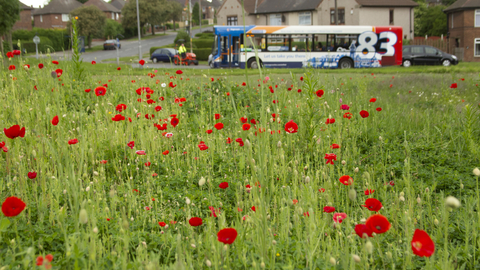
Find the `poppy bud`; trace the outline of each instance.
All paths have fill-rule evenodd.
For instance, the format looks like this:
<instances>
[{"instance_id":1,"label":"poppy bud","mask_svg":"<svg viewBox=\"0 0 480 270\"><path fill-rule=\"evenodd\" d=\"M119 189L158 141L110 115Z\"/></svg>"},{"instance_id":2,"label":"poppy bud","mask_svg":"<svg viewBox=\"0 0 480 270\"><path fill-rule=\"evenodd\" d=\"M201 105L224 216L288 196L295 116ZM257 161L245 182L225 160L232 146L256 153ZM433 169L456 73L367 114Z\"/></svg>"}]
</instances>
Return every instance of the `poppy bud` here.
<instances>
[{"instance_id":1,"label":"poppy bud","mask_svg":"<svg viewBox=\"0 0 480 270\"><path fill-rule=\"evenodd\" d=\"M372 245L371 241L367 241L365 245L365 250L370 254L372 254L373 250L373 243Z\"/></svg>"},{"instance_id":2,"label":"poppy bud","mask_svg":"<svg viewBox=\"0 0 480 270\"><path fill-rule=\"evenodd\" d=\"M278 243L274 240L272 240L272 244L275 245Z\"/></svg>"},{"instance_id":3,"label":"poppy bud","mask_svg":"<svg viewBox=\"0 0 480 270\"><path fill-rule=\"evenodd\" d=\"M352 256L354 260L356 263L360 263L361 261L361 259L358 255L354 254Z\"/></svg>"},{"instance_id":4,"label":"poppy bud","mask_svg":"<svg viewBox=\"0 0 480 270\"><path fill-rule=\"evenodd\" d=\"M404 200L405 202L405 199L402 195L401 197L400 195L399 200L403 202Z\"/></svg>"},{"instance_id":5,"label":"poppy bud","mask_svg":"<svg viewBox=\"0 0 480 270\"><path fill-rule=\"evenodd\" d=\"M390 252L386 252L386 255L388 259L392 259L392 253Z\"/></svg>"},{"instance_id":6,"label":"poppy bud","mask_svg":"<svg viewBox=\"0 0 480 270\"><path fill-rule=\"evenodd\" d=\"M127 220L124 220L122 223L123 228L126 230L129 228L129 224Z\"/></svg>"},{"instance_id":7,"label":"poppy bud","mask_svg":"<svg viewBox=\"0 0 480 270\"><path fill-rule=\"evenodd\" d=\"M93 230L93 231L96 235L99 231L97 227L96 226Z\"/></svg>"},{"instance_id":8,"label":"poppy bud","mask_svg":"<svg viewBox=\"0 0 480 270\"><path fill-rule=\"evenodd\" d=\"M206 181L204 177L200 177L202 178L199 180L199 186L203 186L204 185Z\"/></svg>"},{"instance_id":9,"label":"poppy bud","mask_svg":"<svg viewBox=\"0 0 480 270\"><path fill-rule=\"evenodd\" d=\"M430 191L428 187L425 189L426 194L427 193Z\"/></svg>"},{"instance_id":10,"label":"poppy bud","mask_svg":"<svg viewBox=\"0 0 480 270\"><path fill-rule=\"evenodd\" d=\"M190 205L191 202L189 198L187 196L186 199L186 204L189 205Z\"/></svg>"},{"instance_id":11,"label":"poppy bud","mask_svg":"<svg viewBox=\"0 0 480 270\"><path fill-rule=\"evenodd\" d=\"M455 209L460 207L461 205L460 201L456 198L452 196L448 196L445 201L445 203L447 206Z\"/></svg>"},{"instance_id":12,"label":"poppy bud","mask_svg":"<svg viewBox=\"0 0 480 270\"><path fill-rule=\"evenodd\" d=\"M228 249L228 245L224 245L224 251L227 251Z\"/></svg>"},{"instance_id":13,"label":"poppy bud","mask_svg":"<svg viewBox=\"0 0 480 270\"><path fill-rule=\"evenodd\" d=\"M405 195L403 191L401 193L400 191L400 196L404 196Z\"/></svg>"},{"instance_id":14,"label":"poppy bud","mask_svg":"<svg viewBox=\"0 0 480 270\"><path fill-rule=\"evenodd\" d=\"M86 210L85 209L81 209L79 215L79 222L83 224L86 224L88 221L88 215Z\"/></svg>"},{"instance_id":15,"label":"poppy bud","mask_svg":"<svg viewBox=\"0 0 480 270\"><path fill-rule=\"evenodd\" d=\"M383 140L382 136L379 136L379 140L382 141Z\"/></svg>"},{"instance_id":16,"label":"poppy bud","mask_svg":"<svg viewBox=\"0 0 480 270\"><path fill-rule=\"evenodd\" d=\"M359 168L357 166L354 170L354 173L358 173L359 172Z\"/></svg>"},{"instance_id":17,"label":"poppy bud","mask_svg":"<svg viewBox=\"0 0 480 270\"><path fill-rule=\"evenodd\" d=\"M336 259L332 257L330 259L330 263L334 265L336 265Z\"/></svg>"},{"instance_id":18,"label":"poppy bud","mask_svg":"<svg viewBox=\"0 0 480 270\"><path fill-rule=\"evenodd\" d=\"M464 185L462 184L460 184L460 188L463 189L464 187Z\"/></svg>"},{"instance_id":19,"label":"poppy bud","mask_svg":"<svg viewBox=\"0 0 480 270\"><path fill-rule=\"evenodd\" d=\"M244 143L247 147L251 147L251 144L248 139L247 140L246 139Z\"/></svg>"},{"instance_id":20,"label":"poppy bud","mask_svg":"<svg viewBox=\"0 0 480 270\"><path fill-rule=\"evenodd\" d=\"M420 204L421 204L421 199L419 195L418 195L417 199L417 203Z\"/></svg>"},{"instance_id":21,"label":"poppy bud","mask_svg":"<svg viewBox=\"0 0 480 270\"><path fill-rule=\"evenodd\" d=\"M212 264L210 260L207 259L205 262L205 263L207 267L211 267Z\"/></svg>"},{"instance_id":22,"label":"poppy bud","mask_svg":"<svg viewBox=\"0 0 480 270\"><path fill-rule=\"evenodd\" d=\"M260 266L262 267L260 268L265 268L265 263L263 262L261 262Z\"/></svg>"},{"instance_id":23,"label":"poppy bud","mask_svg":"<svg viewBox=\"0 0 480 270\"><path fill-rule=\"evenodd\" d=\"M438 219L435 219L434 222L434 224L438 226L439 223Z\"/></svg>"},{"instance_id":24,"label":"poppy bud","mask_svg":"<svg viewBox=\"0 0 480 270\"><path fill-rule=\"evenodd\" d=\"M196 248L196 245L195 244L191 244L192 249L193 248Z\"/></svg>"},{"instance_id":25,"label":"poppy bud","mask_svg":"<svg viewBox=\"0 0 480 270\"><path fill-rule=\"evenodd\" d=\"M310 182L310 178L311 177L307 176L305 178L305 183L309 183Z\"/></svg>"},{"instance_id":26,"label":"poppy bud","mask_svg":"<svg viewBox=\"0 0 480 270\"><path fill-rule=\"evenodd\" d=\"M476 176L480 176L480 169L476 168L473 170L473 174Z\"/></svg>"},{"instance_id":27,"label":"poppy bud","mask_svg":"<svg viewBox=\"0 0 480 270\"><path fill-rule=\"evenodd\" d=\"M278 141L277 146L279 148L283 147L282 146L282 145L281 141Z\"/></svg>"},{"instance_id":28,"label":"poppy bud","mask_svg":"<svg viewBox=\"0 0 480 270\"><path fill-rule=\"evenodd\" d=\"M370 180L370 174L368 172L364 172L362 176L363 176L363 178L367 179L365 180Z\"/></svg>"},{"instance_id":29,"label":"poppy bud","mask_svg":"<svg viewBox=\"0 0 480 270\"><path fill-rule=\"evenodd\" d=\"M346 161L344 160L342 160L341 163L342 165L346 165Z\"/></svg>"},{"instance_id":30,"label":"poppy bud","mask_svg":"<svg viewBox=\"0 0 480 270\"><path fill-rule=\"evenodd\" d=\"M32 150L32 153L33 157L36 157L36 151L34 150Z\"/></svg>"},{"instance_id":31,"label":"poppy bud","mask_svg":"<svg viewBox=\"0 0 480 270\"><path fill-rule=\"evenodd\" d=\"M351 201L355 201L357 196L356 190L352 188L352 189L349 190L348 196Z\"/></svg>"}]
</instances>

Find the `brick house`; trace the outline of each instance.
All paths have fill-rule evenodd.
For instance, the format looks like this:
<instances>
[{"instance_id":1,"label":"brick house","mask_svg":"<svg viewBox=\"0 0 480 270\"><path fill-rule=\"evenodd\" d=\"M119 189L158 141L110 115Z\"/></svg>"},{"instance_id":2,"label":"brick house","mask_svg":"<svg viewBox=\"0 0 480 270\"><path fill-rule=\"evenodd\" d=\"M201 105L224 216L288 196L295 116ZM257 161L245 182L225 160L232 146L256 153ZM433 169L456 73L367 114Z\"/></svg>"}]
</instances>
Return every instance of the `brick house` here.
<instances>
[{"instance_id":1,"label":"brick house","mask_svg":"<svg viewBox=\"0 0 480 270\"><path fill-rule=\"evenodd\" d=\"M202 14L202 19L210 20L209 21L209 23L213 23L215 17L215 13L217 9L221 6L221 3L217 0L205 1L207 0L201 0ZM187 20L187 16L186 11L187 13L189 3L191 3L191 9L193 9L194 5L200 0L174 0L177 2L181 4L184 8L183 21Z\"/></svg>"},{"instance_id":2,"label":"brick house","mask_svg":"<svg viewBox=\"0 0 480 270\"><path fill-rule=\"evenodd\" d=\"M254 25L335 25L335 0L245 0L244 3L246 18L244 23ZM404 39L413 39L414 19L414 12L413 8L419 4L411 0L337 0L338 22L339 25L364 25L383 26L394 25L403 27ZM238 25L243 24L242 9L240 0L224 0L217 14L217 21L218 25Z\"/></svg>"},{"instance_id":3,"label":"brick house","mask_svg":"<svg viewBox=\"0 0 480 270\"><path fill-rule=\"evenodd\" d=\"M43 28L47 29L56 28L66 28L69 21L69 13L75 9L82 6L82 4L75 0L51 0L49 4L40 9L35 10L33 14L34 18L34 23L35 27Z\"/></svg>"},{"instance_id":4,"label":"brick house","mask_svg":"<svg viewBox=\"0 0 480 270\"><path fill-rule=\"evenodd\" d=\"M96 6L106 15L107 19L111 19L116 21L119 22L121 21L121 10L109 3L107 3L101 0L90 0L86 2L85 1L84 6L92 5Z\"/></svg>"},{"instance_id":5,"label":"brick house","mask_svg":"<svg viewBox=\"0 0 480 270\"><path fill-rule=\"evenodd\" d=\"M122 0L114 0L110 2L110 4L120 10L122 10L123 6L124 7L126 3L126 1Z\"/></svg>"},{"instance_id":6,"label":"brick house","mask_svg":"<svg viewBox=\"0 0 480 270\"><path fill-rule=\"evenodd\" d=\"M448 39L449 43L448 48L448 52L456 55L461 60L469 62L480 62L480 0L458 0L443 11L447 14Z\"/></svg>"},{"instance_id":7,"label":"brick house","mask_svg":"<svg viewBox=\"0 0 480 270\"><path fill-rule=\"evenodd\" d=\"M26 5L20 2L20 10L21 8L20 14L20 18L14 25L12 29L12 31L17 30L32 30L32 10L34 10L34 8Z\"/></svg>"}]
</instances>

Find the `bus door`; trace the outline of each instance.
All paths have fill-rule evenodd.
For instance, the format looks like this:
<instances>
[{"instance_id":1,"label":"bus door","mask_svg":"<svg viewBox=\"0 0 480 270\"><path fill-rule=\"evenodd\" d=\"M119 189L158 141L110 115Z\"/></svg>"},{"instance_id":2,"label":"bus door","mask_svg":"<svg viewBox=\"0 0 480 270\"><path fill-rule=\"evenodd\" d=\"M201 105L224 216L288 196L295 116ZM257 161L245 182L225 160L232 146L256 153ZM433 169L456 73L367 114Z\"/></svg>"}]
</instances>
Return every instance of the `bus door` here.
<instances>
[{"instance_id":1,"label":"bus door","mask_svg":"<svg viewBox=\"0 0 480 270\"><path fill-rule=\"evenodd\" d=\"M222 51L221 55L222 57L221 66L224 67L238 67L239 63L240 44L240 40L239 36L235 36L229 35L227 36L223 36L222 39L221 43Z\"/></svg>"},{"instance_id":2,"label":"bus door","mask_svg":"<svg viewBox=\"0 0 480 270\"><path fill-rule=\"evenodd\" d=\"M231 47L230 45L231 51L231 63L230 67L237 67L239 66L240 48L240 37L238 36L231 36Z\"/></svg>"}]
</instances>

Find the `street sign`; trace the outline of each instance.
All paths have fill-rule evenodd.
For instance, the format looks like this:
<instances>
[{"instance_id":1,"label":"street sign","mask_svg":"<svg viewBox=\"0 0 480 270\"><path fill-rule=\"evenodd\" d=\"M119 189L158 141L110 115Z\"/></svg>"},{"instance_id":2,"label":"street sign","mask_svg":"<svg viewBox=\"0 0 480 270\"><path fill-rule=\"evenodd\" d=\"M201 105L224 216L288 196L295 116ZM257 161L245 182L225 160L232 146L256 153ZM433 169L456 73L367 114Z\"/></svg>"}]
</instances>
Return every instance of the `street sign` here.
<instances>
[{"instance_id":1,"label":"street sign","mask_svg":"<svg viewBox=\"0 0 480 270\"><path fill-rule=\"evenodd\" d=\"M35 44L39 44L40 42L40 38L37 36L36 35L33 39L33 41Z\"/></svg>"}]
</instances>

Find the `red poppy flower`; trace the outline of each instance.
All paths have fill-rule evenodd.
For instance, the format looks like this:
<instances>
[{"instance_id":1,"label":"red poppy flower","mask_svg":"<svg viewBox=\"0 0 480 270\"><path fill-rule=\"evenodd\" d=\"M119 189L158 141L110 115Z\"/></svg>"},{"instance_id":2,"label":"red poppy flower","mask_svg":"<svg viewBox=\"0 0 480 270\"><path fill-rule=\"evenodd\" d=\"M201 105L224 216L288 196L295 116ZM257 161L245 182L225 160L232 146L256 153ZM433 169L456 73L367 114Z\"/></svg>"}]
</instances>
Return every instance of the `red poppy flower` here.
<instances>
[{"instance_id":1,"label":"red poppy flower","mask_svg":"<svg viewBox=\"0 0 480 270\"><path fill-rule=\"evenodd\" d=\"M309 211L305 212L302 214L306 217L309 217L309 212L307 212Z\"/></svg>"},{"instance_id":2,"label":"red poppy flower","mask_svg":"<svg viewBox=\"0 0 480 270\"><path fill-rule=\"evenodd\" d=\"M84 91L87 93L88 93L92 90L90 89L85 89Z\"/></svg>"},{"instance_id":3,"label":"red poppy flower","mask_svg":"<svg viewBox=\"0 0 480 270\"><path fill-rule=\"evenodd\" d=\"M210 206L208 207L211 212L210 214L210 218L211 216L216 217L217 217L217 213L220 214L220 208L216 209L214 207Z\"/></svg>"},{"instance_id":4,"label":"red poppy flower","mask_svg":"<svg viewBox=\"0 0 480 270\"><path fill-rule=\"evenodd\" d=\"M116 107L116 111L121 112L124 110L126 110L127 106L124 104L118 104Z\"/></svg>"},{"instance_id":5,"label":"red poppy flower","mask_svg":"<svg viewBox=\"0 0 480 270\"><path fill-rule=\"evenodd\" d=\"M143 59L139 61L139 64L143 66L145 63L145 61Z\"/></svg>"},{"instance_id":6,"label":"red poppy flower","mask_svg":"<svg viewBox=\"0 0 480 270\"><path fill-rule=\"evenodd\" d=\"M8 129L4 128L4 133L7 137L11 139L15 139L17 137L22 137L22 139L25 135L25 127L24 127L20 129L20 126L18 125L13 125Z\"/></svg>"},{"instance_id":7,"label":"red poppy flower","mask_svg":"<svg viewBox=\"0 0 480 270\"><path fill-rule=\"evenodd\" d=\"M252 119L251 118L250 123L255 125L257 123L255 119Z\"/></svg>"},{"instance_id":8,"label":"red poppy flower","mask_svg":"<svg viewBox=\"0 0 480 270\"><path fill-rule=\"evenodd\" d=\"M320 193L324 193L325 192L325 188L321 188L318 190Z\"/></svg>"},{"instance_id":9,"label":"red poppy flower","mask_svg":"<svg viewBox=\"0 0 480 270\"><path fill-rule=\"evenodd\" d=\"M454 89L457 88L457 83L452 83L450 87L450 88Z\"/></svg>"},{"instance_id":10,"label":"red poppy flower","mask_svg":"<svg viewBox=\"0 0 480 270\"><path fill-rule=\"evenodd\" d=\"M256 212L256 208L257 207L253 206L251 208L252 211Z\"/></svg>"},{"instance_id":11,"label":"red poppy flower","mask_svg":"<svg viewBox=\"0 0 480 270\"><path fill-rule=\"evenodd\" d=\"M333 118L330 119L330 118L326 120L325 124L328 124L326 125L331 124L335 123L335 119Z\"/></svg>"},{"instance_id":12,"label":"red poppy flower","mask_svg":"<svg viewBox=\"0 0 480 270\"><path fill-rule=\"evenodd\" d=\"M329 147L332 149L337 149L341 147L337 144L333 144Z\"/></svg>"},{"instance_id":13,"label":"red poppy flower","mask_svg":"<svg viewBox=\"0 0 480 270\"><path fill-rule=\"evenodd\" d=\"M186 102L186 98L182 97L181 99L180 97L180 102Z\"/></svg>"},{"instance_id":14,"label":"red poppy flower","mask_svg":"<svg viewBox=\"0 0 480 270\"><path fill-rule=\"evenodd\" d=\"M245 117L241 117L240 120L242 123L245 123L249 120Z\"/></svg>"},{"instance_id":15,"label":"red poppy flower","mask_svg":"<svg viewBox=\"0 0 480 270\"><path fill-rule=\"evenodd\" d=\"M317 96L321 98L324 94L324 90L317 90L316 93Z\"/></svg>"},{"instance_id":16,"label":"red poppy flower","mask_svg":"<svg viewBox=\"0 0 480 270\"><path fill-rule=\"evenodd\" d=\"M58 126L59 120L58 116L54 116L52 120L51 121L52 125L56 126L57 124Z\"/></svg>"},{"instance_id":17,"label":"red poppy flower","mask_svg":"<svg viewBox=\"0 0 480 270\"><path fill-rule=\"evenodd\" d=\"M368 210L378 212L382 207L382 203L378 200L374 198L370 198L366 199L364 206L363 204L362 206L367 208Z\"/></svg>"},{"instance_id":18,"label":"red poppy flower","mask_svg":"<svg viewBox=\"0 0 480 270\"><path fill-rule=\"evenodd\" d=\"M167 150L162 153L164 155L168 155L169 154L169 150Z\"/></svg>"},{"instance_id":19,"label":"red poppy flower","mask_svg":"<svg viewBox=\"0 0 480 270\"><path fill-rule=\"evenodd\" d=\"M58 61L54 60L51 62L56 65L60 64L59 63Z\"/></svg>"},{"instance_id":20,"label":"red poppy flower","mask_svg":"<svg viewBox=\"0 0 480 270\"><path fill-rule=\"evenodd\" d=\"M78 141L75 137L75 139L72 139L68 141L69 146L70 145L73 145L78 143Z\"/></svg>"},{"instance_id":21,"label":"red poppy flower","mask_svg":"<svg viewBox=\"0 0 480 270\"><path fill-rule=\"evenodd\" d=\"M376 98L372 98L368 101L372 103L376 102Z\"/></svg>"},{"instance_id":22,"label":"red poppy flower","mask_svg":"<svg viewBox=\"0 0 480 270\"><path fill-rule=\"evenodd\" d=\"M36 259L36 265L39 266L43 265L44 258L42 256L38 256Z\"/></svg>"},{"instance_id":23,"label":"red poppy flower","mask_svg":"<svg viewBox=\"0 0 480 270\"><path fill-rule=\"evenodd\" d=\"M352 184L353 182L353 178L349 177L351 176L345 175L343 176L341 176L339 180L342 184L347 185L347 186Z\"/></svg>"},{"instance_id":24,"label":"red poppy flower","mask_svg":"<svg viewBox=\"0 0 480 270\"><path fill-rule=\"evenodd\" d=\"M348 112L344 114L343 117L344 118L351 119L353 115L351 114L353 113Z\"/></svg>"},{"instance_id":25,"label":"red poppy flower","mask_svg":"<svg viewBox=\"0 0 480 270\"><path fill-rule=\"evenodd\" d=\"M379 112L383 110L381 109L383 108L380 107L376 108L377 109L375 110Z\"/></svg>"},{"instance_id":26,"label":"red poppy flower","mask_svg":"<svg viewBox=\"0 0 480 270\"><path fill-rule=\"evenodd\" d=\"M27 174L29 179L35 179L37 176L37 172L28 172L28 174Z\"/></svg>"},{"instance_id":27,"label":"red poppy flower","mask_svg":"<svg viewBox=\"0 0 480 270\"><path fill-rule=\"evenodd\" d=\"M131 142L127 143L127 146L131 148L132 150L135 145L135 142L133 141L129 141Z\"/></svg>"},{"instance_id":28,"label":"red poppy flower","mask_svg":"<svg viewBox=\"0 0 480 270\"><path fill-rule=\"evenodd\" d=\"M211 134L213 131L210 129L206 131L207 134Z\"/></svg>"},{"instance_id":29,"label":"red poppy flower","mask_svg":"<svg viewBox=\"0 0 480 270\"><path fill-rule=\"evenodd\" d=\"M376 191L372 189L366 189L364 192L365 195L370 195L374 193Z\"/></svg>"},{"instance_id":30,"label":"red poppy flower","mask_svg":"<svg viewBox=\"0 0 480 270\"><path fill-rule=\"evenodd\" d=\"M226 140L227 144L230 144L232 142L231 138L228 137Z\"/></svg>"},{"instance_id":31,"label":"red poppy flower","mask_svg":"<svg viewBox=\"0 0 480 270\"><path fill-rule=\"evenodd\" d=\"M229 184L228 186L228 182L223 182L219 184L219 186L221 189L225 189L228 188Z\"/></svg>"},{"instance_id":32,"label":"red poppy flower","mask_svg":"<svg viewBox=\"0 0 480 270\"><path fill-rule=\"evenodd\" d=\"M350 108L350 106L346 104L342 104L340 107L341 110L349 110Z\"/></svg>"},{"instance_id":33,"label":"red poppy flower","mask_svg":"<svg viewBox=\"0 0 480 270\"><path fill-rule=\"evenodd\" d=\"M323 209L323 212L328 213L334 212L335 211L335 207L327 206L326 205Z\"/></svg>"},{"instance_id":34,"label":"red poppy flower","mask_svg":"<svg viewBox=\"0 0 480 270\"><path fill-rule=\"evenodd\" d=\"M292 201L294 205L298 203L298 200L294 199Z\"/></svg>"},{"instance_id":35,"label":"red poppy flower","mask_svg":"<svg viewBox=\"0 0 480 270\"><path fill-rule=\"evenodd\" d=\"M41 69L45 66L44 65L43 63L39 63L38 66L39 69Z\"/></svg>"},{"instance_id":36,"label":"red poppy flower","mask_svg":"<svg viewBox=\"0 0 480 270\"><path fill-rule=\"evenodd\" d=\"M226 228L221 230L217 233L217 235L218 241L223 243L226 244L232 244L235 240L238 234L236 230L233 228Z\"/></svg>"},{"instance_id":37,"label":"red poppy flower","mask_svg":"<svg viewBox=\"0 0 480 270\"><path fill-rule=\"evenodd\" d=\"M179 123L179 119L175 117L173 117L170 122L171 125L175 128Z\"/></svg>"},{"instance_id":38,"label":"red poppy flower","mask_svg":"<svg viewBox=\"0 0 480 270\"><path fill-rule=\"evenodd\" d=\"M113 118L112 116L112 121L121 121L125 120L125 117L120 114L115 115Z\"/></svg>"},{"instance_id":39,"label":"red poppy flower","mask_svg":"<svg viewBox=\"0 0 480 270\"><path fill-rule=\"evenodd\" d=\"M61 77L62 73L63 75L63 70L61 69L56 69L55 71L57 78Z\"/></svg>"},{"instance_id":40,"label":"red poppy flower","mask_svg":"<svg viewBox=\"0 0 480 270\"><path fill-rule=\"evenodd\" d=\"M94 91L95 91L96 96L104 96L106 92L107 89L105 87L101 86L97 87L96 87Z\"/></svg>"},{"instance_id":41,"label":"red poppy flower","mask_svg":"<svg viewBox=\"0 0 480 270\"><path fill-rule=\"evenodd\" d=\"M361 238L363 238L372 237L373 232L369 227L364 224L357 224L355 227L355 231L357 235Z\"/></svg>"},{"instance_id":42,"label":"red poppy flower","mask_svg":"<svg viewBox=\"0 0 480 270\"><path fill-rule=\"evenodd\" d=\"M143 150L137 150L135 153L138 155L146 155L146 152Z\"/></svg>"},{"instance_id":43,"label":"red poppy flower","mask_svg":"<svg viewBox=\"0 0 480 270\"><path fill-rule=\"evenodd\" d=\"M107 160L103 160L99 162L102 164L107 164L108 161Z\"/></svg>"},{"instance_id":44,"label":"red poppy flower","mask_svg":"<svg viewBox=\"0 0 480 270\"><path fill-rule=\"evenodd\" d=\"M165 227L167 224L164 222L160 222L158 223L160 227Z\"/></svg>"},{"instance_id":45,"label":"red poppy flower","mask_svg":"<svg viewBox=\"0 0 480 270\"><path fill-rule=\"evenodd\" d=\"M247 123L246 123L242 125L242 129L245 131L248 131L250 129L251 125Z\"/></svg>"},{"instance_id":46,"label":"red poppy flower","mask_svg":"<svg viewBox=\"0 0 480 270\"><path fill-rule=\"evenodd\" d=\"M390 229L391 225L385 216L378 214L376 214L369 217L366 222L366 226L367 226L374 232L378 234L381 234L386 232Z\"/></svg>"},{"instance_id":47,"label":"red poppy flower","mask_svg":"<svg viewBox=\"0 0 480 270\"><path fill-rule=\"evenodd\" d=\"M360 114L362 118L366 118L370 115L369 114L367 111L363 110L359 112L361 113Z\"/></svg>"},{"instance_id":48,"label":"red poppy flower","mask_svg":"<svg viewBox=\"0 0 480 270\"><path fill-rule=\"evenodd\" d=\"M224 129L222 128L224 127L223 123L218 123L213 126L218 130Z\"/></svg>"},{"instance_id":49,"label":"red poppy flower","mask_svg":"<svg viewBox=\"0 0 480 270\"><path fill-rule=\"evenodd\" d=\"M344 213L336 213L333 215L333 219L335 223L342 223L344 219L348 218L346 217L348 216Z\"/></svg>"},{"instance_id":50,"label":"red poppy flower","mask_svg":"<svg viewBox=\"0 0 480 270\"><path fill-rule=\"evenodd\" d=\"M285 124L285 126L284 130L288 133L297 133L298 131L298 125L292 120L291 120Z\"/></svg>"},{"instance_id":51,"label":"red poppy flower","mask_svg":"<svg viewBox=\"0 0 480 270\"><path fill-rule=\"evenodd\" d=\"M15 70L16 69L15 65L10 65L9 68L9 70Z\"/></svg>"},{"instance_id":52,"label":"red poppy flower","mask_svg":"<svg viewBox=\"0 0 480 270\"><path fill-rule=\"evenodd\" d=\"M207 150L208 148L207 144L206 146L205 143L201 142L198 146L201 151Z\"/></svg>"},{"instance_id":53,"label":"red poppy flower","mask_svg":"<svg viewBox=\"0 0 480 270\"><path fill-rule=\"evenodd\" d=\"M202 225L203 223L202 219L198 217L193 217L189 219L189 224L194 227L196 227Z\"/></svg>"},{"instance_id":54,"label":"red poppy flower","mask_svg":"<svg viewBox=\"0 0 480 270\"><path fill-rule=\"evenodd\" d=\"M91 64L94 65L96 64L96 61L92 61Z\"/></svg>"},{"instance_id":55,"label":"red poppy flower","mask_svg":"<svg viewBox=\"0 0 480 270\"><path fill-rule=\"evenodd\" d=\"M5 200L2 204L2 210L3 214L7 217L13 217L18 215L23 211L26 206L26 204L20 199L16 197L12 196L5 199Z\"/></svg>"},{"instance_id":56,"label":"red poppy flower","mask_svg":"<svg viewBox=\"0 0 480 270\"><path fill-rule=\"evenodd\" d=\"M337 156L335 154L331 153L332 154L325 154L325 159L327 159L327 160L326 164L330 164L334 165L334 161L333 163L334 159L335 161L337 160Z\"/></svg>"},{"instance_id":57,"label":"red poppy flower","mask_svg":"<svg viewBox=\"0 0 480 270\"><path fill-rule=\"evenodd\" d=\"M435 245L431 238L430 237L425 231L418 229L416 229L411 242L412 250L415 255L422 257L429 257L434 253L435 249Z\"/></svg>"},{"instance_id":58,"label":"red poppy flower","mask_svg":"<svg viewBox=\"0 0 480 270\"><path fill-rule=\"evenodd\" d=\"M177 74L179 75L183 74L183 71L181 70L177 70L176 73Z\"/></svg>"},{"instance_id":59,"label":"red poppy flower","mask_svg":"<svg viewBox=\"0 0 480 270\"><path fill-rule=\"evenodd\" d=\"M215 114L214 116L216 120L220 119L221 115L219 114Z\"/></svg>"},{"instance_id":60,"label":"red poppy flower","mask_svg":"<svg viewBox=\"0 0 480 270\"><path fill-rule=\"evenodd\" d=\"M244 82L243 81L242 86L246 86L246 83Z\"/></svg>"},{"instance_id":61,"label":"red poppy flower","mask_svg":"<svg viewBox=\"0 0 480 270\"><path fill-rule=\"evenodd\" d=\"M304 76L300 77L300 81L303 81L303 77Z\"/></svg>"},{"instance_id":62,"label":"red poppy flower","mask_svg":"<svg viewBox=\"0 0 480 270\"><path fill-rule=\"evenodd\" d=\"M117 67L117 70L121 70L121 67Z\"/></svg>"}]
</instances>

